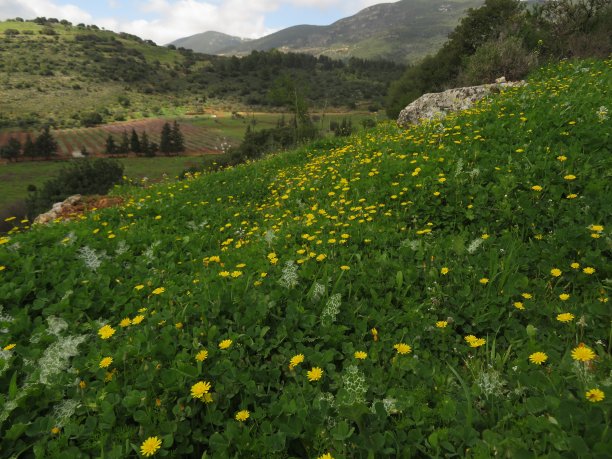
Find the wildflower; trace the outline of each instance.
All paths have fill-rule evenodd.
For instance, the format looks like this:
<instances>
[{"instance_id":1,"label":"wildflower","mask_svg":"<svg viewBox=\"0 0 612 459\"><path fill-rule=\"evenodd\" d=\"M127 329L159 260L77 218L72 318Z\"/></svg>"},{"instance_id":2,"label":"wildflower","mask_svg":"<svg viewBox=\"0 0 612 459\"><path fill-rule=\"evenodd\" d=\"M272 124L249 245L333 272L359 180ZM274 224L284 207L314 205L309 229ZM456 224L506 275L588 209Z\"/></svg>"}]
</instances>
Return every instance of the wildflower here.
<instances>
[{"instance_id":1,"label":"wildflower","mask_svg":"<svg viewBox=\"0 0 612 459\"><path fill-rule=\"evenodd\" d=\"M531 299L533 297L532 294L528 293L522 293L521 296L525 299Z\"/></svg>"},{"instance_id":2,"label":"wildflower","mask_svg":"<svg viewBox=\"0 0 612 459\"><path fill-rule=\"evenodd\" d=\"M594 274L596 270L594 268L590 267L585 267L584 269L583 267L583 272L588 275Z\"/></svg>"},{"instance_id":3,"label":"wildflower","mask_svg":"<svg viewBox=\"0 0 612 459\"><path fill-rule=\"evenodd\" d=\"M513 303L513 305L514 307L520 310L524 310L525 308L523 302L517 302L519 301Z\"/></svg>"},{"instance_id":4,"label":"wildflower","mask_svg":"<svg viewBox=\"0 0 612 459\"><path fill-rule=\"evenodd\" d=\"M322 455L317 458L318 459L334 459L331 455L330 453L326 453Z\"/></svg>"},{"instance_id":5,"label":"wildflower","mask_svg":"<svg viewBox=\"0 0 612 459\"><path fill-rule=\"evenodd\" d=\"M529 357L529 361L537 365L540 365L544 363L548 358L547 354L543 352L534 352L536 353L532 353Z\"/></svg>"},{"instance_id":6,"label":"wildflower","mask_svg":"<svg viewBox=\"0 0 612 459\"><path fill-rule=\"evenodd\" d=\"M125 318L120 321L119 326L123 328L130 326L132 323L131 319L127 318Z\"/></svg>"},{"instance_id":7,"label":"wildflower","mask_svg":"<svg viewBox=\"0 0 612 459\"><path fill-rule=\"evenodd\" d=\"M137 285L133 288L138 291L143 289L144 287L144 285L142 284L138 284L140 285Z\"/></svg>"},{"instance_id":8,"label":"wildflower","mask_svg":"<svg viewBox=\"0 0 612 459\"><path fill-rule=\"evenodd\" d=\"M3 271L7 268L5 266L1 265L0 266L0 271Z\"/></svg>"},{"instance_id":9,"label":"wildflower","mask_svg":"<svg viewBox=\"0 0 612 459\"><path fill-rule=\"evenodd\" d=\"M550 272L553 277L557 277L561 276L562 272L561 270L557 268L552 268Z\"/></svg>"},{"instance_id":10,"label":"wildflower","mask_svg":"<svg viewBox=\"0 0 612 459\"><path fill-rule=\"evenodd\" d=\"M371 332L373 339L375 342L378 341L379 337L378 336L378 332L376 328L373 328L372 327Z\"/></svg>"},{"instance_id":11,"label":"wildflower","mask_svg":"<svg viewBox=\"0 0 612 459\"><path fill-rule=\"evenodd\" d=\"M296 367L296 366L304 361L304 355L302 354L298 354L294 356L290 359L290 361L289 368L292 369Z\"/></svg>"},{"instance_id":12,"label":"wildflower","mask_svg":"<svg viewBox=\"0 0 612 459\"><path fill-rule=\"evenodd\" d=\"M477 340L478 338L474 335L468 335L464 337L464 339L468 344L472 342Z\"/></svg>"},{"instance_id":13,"label":"wildflower","mask_svg":"<svg viewBox=\"0 0 612 459\"><path fill-rule=\"evenodd\" d=\"M195 398L202 399L205 394L208 394L211 388L211 384L209 382L203 381L199 381L191 387L191 394L193 398Z\"/></svg>"},{"instance_id":14,"label":"wildflower","mask_svg":"<svg viewBox=\"0 0 612 459\"><path fill-rule=\"evenodd\" d=\"M402 355L409 354L412 350L411 346L404 343L398 343L393 346L397 353Z\"/></svg>"},{"instance_id":15,"label":"wildflower","mask_svg":"<svg viewBox=\"0 0 612 459\"><path fill-rule=\"evenodd\" d=\"M79 387L82 391L83 390L87 387L87 383L83 380L82 379L79 383Z\"/></svg>"},{"instance_id":16,"label":"wildflower","mask_svg":"<svg viewBox=\"0 0 612 459\"><path fill-rule=\"evenodd\" d=\"M236 271L232 271L231 276L231 277L235 278L239 277L243 274L242 271L234 270Z\"/></svg>"},{"instance_id":17,"label":"wildflower","mask_svg":"<svg viewBox=\"0 0 612 459\"><path fill-rule=\"evenodd\" d=\"M470 346L474 348L476 348L482 346L486 343L486 340L483 338L479 338L469 343Z\"/></svg>"},{"instance_id":18,"label":"wildflower","mask_svg":"<svg viewBox=\"0 0 612 459\"><path fill-rule=\"evenodd\" d=\"M344 266L340 266L340 269L344 271L346 271L350 270L350 267L346 265L342 265Z\"/></svg>"},{"instance_id":19,"label":"wildflower","mask_svg":"<svg viewBox=\"0 0 612 459\"><path fill-rule=\"evenodd\" d=\"M574 360L585 362L591 361L595 358L595 354L593 350L581 343L578 347L574 348L571 352L571 355Z\"/></svg>"},{"instance_id":20,"label":"wildflower","mask_svg":"<svg viewBox=\"0 0 612 459\"><path fill-rule=\"evenodd\" d=\"M567 160L567 157L564 155L560 155L555 158L559 161L562 162L563 162Z\"/></svg>"},{"instance_id":21,"label":"wildflower","mask_svg":"<svg viewBox=\"0 0 612 459\"><path fill-rule=\"evenodd\" d=\"M132 320L132 324L135 325L140 324L144 319L145 318L144 315L136 315Z\"/></svg>"},{"instance_id":22,"label":"wildflower","mask_svg":"<svg viewBox=\"0 0 612 459\"><path fill-rule=\"evenodd\" d=\"M538 185L535 185L531 187L531 189L538 192L543 190L542 186Z\"/></svg>"},{"instance_id":23,"label":"wildflower","mask_svg":"<svg viewBox=\"0 0 612 459\"><path fill-rule=\"evenodd\" d=\"M55 426L51 429L51 433L55 435L58 435L61 431L61 429L59 427Z\"/></svg>"},{"instance_id":24,"label":"wildflower","mask_svg":"<svg viewBox=\"0 0 612 459\"><path fill-rule=\"evenodd\" d=\"M601 232L604 230L604 226L602 225L591 225L587 228L590 229L592 231L597 232Z\"/></svg>"},{"instance_id":25,"label":"wildflower","mask_svg":"<svg viewBox=\"0 0 612 459\"><path fill-rule=\"evenodd\" d=\"M223 350L227 349L231 346L233 341L230 339L225 339L219 343L218 347Z\"/></svg>"},{"instance_id":26,"label":"wildflower","mask_svg":"<svg viewBox=\"0 0 612 459\"><path fill-rule=\"evenodd\" d=\"M578 195L574 193L573 193L566 195L566 199L575 199Z\"/></svg>"},{"instance_id":27,"label":"wildflower","mask_svg":"<svg viewBox=\"0 0 612 459\"><path fill-rule=\"evenodd\" d=\"M195 359L200 362L201 362L207 359L208 355L208 351L206 350L200 350L196 355Z\"/></svg>"},{"instance_id":28,"label":"wildflower","mask_svg":"<svg viewBox=\"0 0 612 459\"><path fill-rule=\"evenodd\" d=\"M480 283L484 285L486 285L489 281L489 279L487 278L482 278L479 280L479 284Z\"/></svg>"},{"instance_id":29,"label":"wildflower","mask_svg":"<svg viewBox=\"0 0 612 459\"><path fill-rule=\"evenodd\" d=\"M559 295L560 300L565 301L569 299L570 297L570 295L566 293L563 293Z\"/></svg>"},{"instance_id":30,"label":"wildflower","mask_svg":"<svg viewBox=\"0 0 612 459\"><path fill-rule=\"evenodd\" d=\"M248 410L242 410L238 412L237 412L235 416L235 419L238 421L243 422L247 420L250 416L250 414Z\"/></svg>"},{"instance_id":31,"label":"wildflower","mask_svg":"<svg viewBox=\"0 0 612 459\"><path fill-rule=\"evenodd\" d=\"M578 269L580 266L580 264L576 262L572 262L570 266L574 269Z\"/></svg>"},{"instance_id":32,"label":"wildflower","mask_svg":"<svg viewBox=\"0 0 612 459\"><path fill-rule=\"evenodd\" d=\"M100 361L99 366L99 368L105 368L109 367L112 363L113 362L113 358L111 357L105 357Z\"/></svg>"},{"instance_id":33,"label":"wildflower","mask_svg":"<svg viewBox=\"0 0 612 459\"><path fill-rule=\"evenodd\" d=\"M572 174L568 174L563 177L565 180L571 181L576 179L576 176Z\"/></svg>"},{"instance_id":34,"label":"wildflower","mask_svg":"<svg viewBox=\"0 0 612 459\"><path fill-rule=\"evenodd\" d=\"M103 339L107 339L113 336L115 332L115 329L108 325L106 325L101 328L98 331L99 336Z\"/></svg>"},{"instance_id":35,"label":"wildflower","mask_svg":"<svg viewBox=\"0 0 612 459\"><path fill-rule=\"evenodd\" d=\"M307 377L309 381L314 382L320 380L323 374L323 370L321 368L317 367L313 367L312 369L307 372Z\"/></svg>"},{"instance_id":36,"label":"wildflower","mask_svg":"<svg viewBox=\"0 0 612 459\"><path fill-rule=\"evenodd\" d=\"M219 271L219 276L224 277L224 278L230 276L230 273L227 271L221 271L220 273Z\"/></svg>"},{"instance_id":37,"label":"wildflower","mask_svg":"<svg viewBox=\"0 0 612 459\"><path fill-rule=\"evenodd\" d=\"M447 327L448 323L447 321L437 321L435 324L436 327L439 328L443 328Z\"/></svg>"},{"instance_id":38,"label":"wildflower","mask_svg":"<svg viewBox=\"0 0 612 459\"><path fill-rule=\"evenodd\" d=\"M368 355L366 352L362 351L357 351L354 353L354 357L357 359L362 360L366 359Z\"/></svg>"},{"instance_id":39,"label":"wildflower","mask_svg":"<svg viewBox=\"0 0 612 459\"><path fill-rule=\"evenodd\" d=\"M183 323L181 322L179 322L175 324L175 328L180 330L181 329L183 328Z\"/></svg>"},{"instance_id":40,"label":"wildflower","mask_svg":"<svg viewBox=\"0 0 612 459\"><path fill-rule=\"evenodd\" d=\"M597 402L602 401L605 397L605 396L604 392L599 389L595 388L586 392L585 396L589 401L594 403Z\"/></svg>"},{"instance_id":41,"label":"wildflower","mask_svg":"<svg viewBox=\"0 0 612 459\"><path fill-rule=\"evenodd\" d=\"M557 315L556 320L560 322L565 323L571 322L574 318L575 317L573 314L569 313L562 313Z\"/></svg>"},{"instance_id":42,"label":"wildflower","mask_svg":"<svg viewBox=\"0 0 612 459\"><path fill-rule=\"evenodd\" d=\"M15 343L11 343L2 348L3 351L7 351L11 350L16 347L16 345Z\"/></svg>"},{"instance_id":43,"label":"wildflower","mask_svg":"<svg viewBox=\"0 0 612 459\"><path fill-rule=\"evenodd\" d=\"M440 271L442 275L444 275L448 274L449 270L449 268L447 267L442 267Z\"/></svg>"},{"instance_id":44,"label":"wildflower","mask_svg":"<svg viewBox=\"0 0 612 459\"><path fill-rule=\"evenodd\" d=\"M163 287L159 287L154 290L153 290L152 294L154 295L158 295L165 292L165 288Z\"/></svg>"},{"instance_id":45,"label":"wildflower","mask_svg":"<svg viewBox=\"0 0 612 459\"><path fill-rule=\"evenodd\" d=\"M160 449L162 442L160 438L156 436L147 438L141 445L140 450L141 454L146 457L154 455Z\"/></svg>"}]
</instances>

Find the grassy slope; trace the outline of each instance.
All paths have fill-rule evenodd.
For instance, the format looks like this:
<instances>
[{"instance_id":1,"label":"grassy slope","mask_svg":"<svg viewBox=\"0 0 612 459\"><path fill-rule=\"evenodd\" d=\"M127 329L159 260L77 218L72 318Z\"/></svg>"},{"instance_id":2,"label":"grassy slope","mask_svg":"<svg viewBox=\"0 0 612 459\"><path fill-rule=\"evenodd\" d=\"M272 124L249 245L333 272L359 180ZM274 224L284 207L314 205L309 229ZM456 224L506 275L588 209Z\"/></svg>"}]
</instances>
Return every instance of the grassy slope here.
<instances>
[{"instance_id":1,"label":"grassy slope","mask_svg":"<svg viewBox=\"0 0 612 459\"><path fill-rule=\"evenodd\" d=\"M48 458L67 453L126 457L151 435L163 438L162 448L177 457L274 457L316 457L329 450L335 458L437 456L444 454L474 457L607 457L610 441L610 318L608 296L610 183L601 171L610 170L609 122L596 114L612 82L612 62L566 62L535 75L527 87L512 90L453 118L403 131L390 124L347 140L327 141L287 154L184 182L140 190L125 189L132 197L125 207L91 214L83 222L60 224L0 240L0 304L12 318L0 345L17 344L0 363L2 458L35 444L37 454ZM212 383L210 404L193 398L189 391L199 380ZM593 350L596 359L588 363L574 362L570 354L581 343ZM94 251L101 264L94 273L77 254L86 246ZM584 394L595 387L605 393L604 401L589 402ZM103 322L117 331L106 341L96 335ZM315 366L324 370L321 380L309 383L306 372ZM544 352L549 359L540 367L527 359L535 352ZM121 329L119 320L143 316L141 322ZM233 418L243 408L251 412L244 426ZM393 347L400 343L411 345L411 353L400 356ZM306 360L289 371L291 357L302 353ZM464 337L473 335L485 342L472 348ZM567 324L555 319L561 312L574 314ZM114 358L108 369L98 368L103 357ZM194 358L204 348L209 354L202 363ZM225 338L233 341L228 350L217 346ZM364 361L353 357L355 350L368 353Z\"/></svg>"}]
</instances>

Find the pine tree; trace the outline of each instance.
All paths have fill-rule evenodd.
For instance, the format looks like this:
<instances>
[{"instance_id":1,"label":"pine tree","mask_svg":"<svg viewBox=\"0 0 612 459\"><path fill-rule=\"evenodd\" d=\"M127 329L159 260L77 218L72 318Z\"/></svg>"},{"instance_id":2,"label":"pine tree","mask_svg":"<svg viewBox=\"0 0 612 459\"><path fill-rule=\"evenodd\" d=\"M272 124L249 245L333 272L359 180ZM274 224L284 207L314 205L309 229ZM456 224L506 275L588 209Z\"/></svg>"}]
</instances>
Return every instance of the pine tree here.
<instances>
[{"instance_id":1,"label":"pine tree","mask_svg":"<svg viewBox=\"0 0 612 459\"><path fill-rule=\"evenodd\" d=\"M159 147L161 152L162 153L167 155L174 152L174 144L172 136L173 133L171 129L170 125L167 121L162 128L160 139L160 143Z\"/></svg>"},{"instance_id":2,"label":"pine tree","mask_svg":"<svg viewBox=\"0 0 612 459\"><path fill-rule=\"evenodd\" d=\"M112 155L117 154L118 150L113 137L110 133L106 140L106 148L105 150L106 154Z\"/></svg>"},{"instance_id":3,"label":"pine tree","mask_svg":"<svg viewBox=\"0 0 612 459\"><path fill-rule=\"evenodd\" d=\"M47 158L53 155L57 152L58 145L54 138L50 132L49 126L45 126L45 127L41 133L37 138L35 142L35 146L36 154Z\"/></svg>"},{"instance_id":4,"label":"pine tree","mask_svg":"<svg viewBox=\"0 0 612 459\"><path fill-rule=\"evenodd\" d=\"M142 152L142 148L140 140L135 130L136 129L132 129L130 143L130 147L131 151L137 154L143 153Z\"/></svg>"},{"instance_id":5,"label":"pine tree","mask_svg":"<svg viewBox=\"0 0 612 459\"><path fill-rule=\"evenodd\" d=\"M121 154L128 154L130 150L130 142L128 138L127 132L124 130L122 135L121 142L118 148L118 152Z\"/></svg>"},{"instance_id":6,"label":"pine tree","mask_svg":"<svg viewBox=\"0 0 612 459\"><path fill-rule=\"evenodd\" d=\"M34 143L29 133L28 133L26 137L26 138L23 149L23 155L27 157L32 157L36 156L36 148Z\"/></svg>"},{"instance_id":7,"label":"pine tree","mask_svg":"<svg viewBox=\"0 0 612 459\"><path fill-rule=\"evenodd\" d=\"M6 145L0 148L0 157L7 159L11 161L17 158L21 152L21 144L19 140L13 137L10 137Z\"/></svg>"},{"instance_id":8,"label":"pine tree","mask_svg":"<svg viewBox=\"0 0 612 459\"><path fill-rule=\"evenodd\" d=\"M175 119L170 136L172 147L172 152L177 153L181 153L185 152L185 146L184 137L176 120Z\"/></svg>"},{"instance_id":9,"label":"pine tree","mask_svg":"<svg viewBox=\"0 0 612 459\"><path fill-rule=\"evenodd\" d=\"M150 142L147 134L144 130L141 135L140 141L141 151L144 155L149 157L154 156L155 156L155 152L153 148L152 147L152 143Z\"/></svg>"}]
</instances>

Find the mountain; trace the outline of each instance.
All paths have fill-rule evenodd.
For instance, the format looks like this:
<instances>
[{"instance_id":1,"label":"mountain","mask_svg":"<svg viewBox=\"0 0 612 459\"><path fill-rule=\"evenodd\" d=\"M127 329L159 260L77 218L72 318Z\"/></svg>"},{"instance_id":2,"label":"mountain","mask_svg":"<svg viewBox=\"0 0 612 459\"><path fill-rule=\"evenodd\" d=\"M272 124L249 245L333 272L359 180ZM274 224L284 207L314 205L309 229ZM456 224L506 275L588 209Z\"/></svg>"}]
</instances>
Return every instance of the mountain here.
<instances>
[{"instance_id":1,"label":"mountain","mask_svg":"<svg viewBox=\"0 0 612 459\"><path fill-rule=\"evenodd\" d=\"M181 47L198 52L209 54L216 54L225 49L240 46L249 39L242 38L225 34L220 32L212 31L208 31L206 32L197 34L187 37L181 38L169 44L177 47Z\"/></svg>"},{"instance_id":2,"label":"mountain","mask_svg":"<svg viewBox=\"0 0 612 459\"><path fill-rule=\"evenodd\" d=\"M217 51L218 54L243 56L254 50L262 51L274 48L284 51L301 52L338 58L358 57L371 59L380 58L411 62L437 50L446 40L448 33L452 31L468 8L477 8L483 4L484 0L403 0L398 2L378 4L364 9L352 16L339 20L328 26L298 25L284 29L261 38L226 47ZM201 33L199 38L189 37L189 46L181 45L195 50L215 46L206 41L210 38Z\"/></svg>"}]
</instances>

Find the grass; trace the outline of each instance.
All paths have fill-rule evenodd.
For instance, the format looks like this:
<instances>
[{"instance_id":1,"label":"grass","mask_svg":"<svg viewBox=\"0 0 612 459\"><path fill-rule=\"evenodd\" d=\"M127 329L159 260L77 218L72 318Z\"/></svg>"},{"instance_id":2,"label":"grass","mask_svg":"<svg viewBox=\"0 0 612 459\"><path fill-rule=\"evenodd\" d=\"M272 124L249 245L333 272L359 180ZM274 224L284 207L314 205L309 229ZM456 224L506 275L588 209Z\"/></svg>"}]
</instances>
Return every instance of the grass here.
<instances>
[{"instance_id":1,"label":"grass","mask_svg":"<svg viewBox=\"0 0 612 459\"><path fill-rule=\"evenodd\" d=\"M0 238L0 313L6 332L0 335L0 406L1 458L31 451L39 457L90 456L121 458L146 453L178 457L357 458L440 457L609 457L612 386L609 246L610 182L601 171L611 170L609 118L602 96L612 84L612 61L566 61L533 74L526 87L510 89L463 112L404 131L389 123L344 139L327 138L291 152L184 181L117 190L125 199L123 206L89 214L78 221L59 223Z\"/></svg>"}]
</instances>

